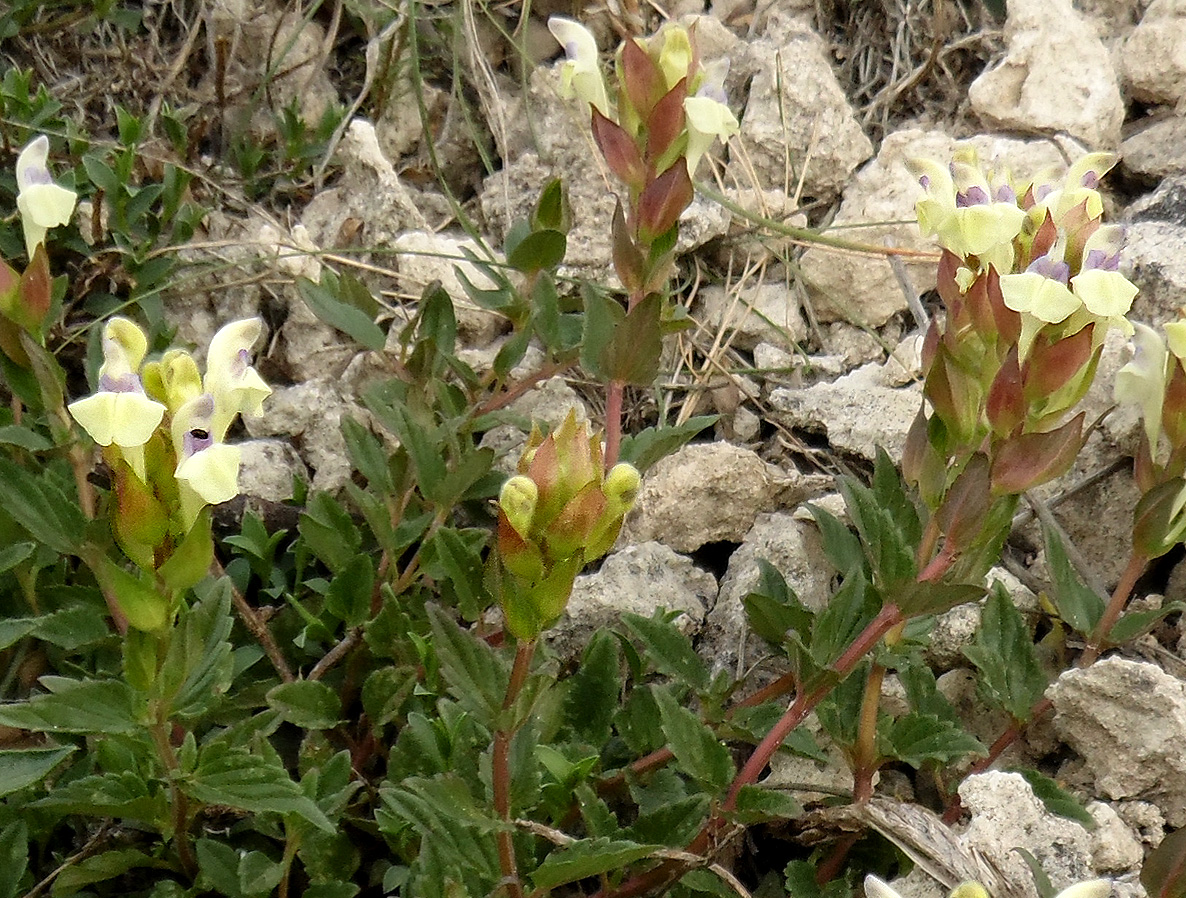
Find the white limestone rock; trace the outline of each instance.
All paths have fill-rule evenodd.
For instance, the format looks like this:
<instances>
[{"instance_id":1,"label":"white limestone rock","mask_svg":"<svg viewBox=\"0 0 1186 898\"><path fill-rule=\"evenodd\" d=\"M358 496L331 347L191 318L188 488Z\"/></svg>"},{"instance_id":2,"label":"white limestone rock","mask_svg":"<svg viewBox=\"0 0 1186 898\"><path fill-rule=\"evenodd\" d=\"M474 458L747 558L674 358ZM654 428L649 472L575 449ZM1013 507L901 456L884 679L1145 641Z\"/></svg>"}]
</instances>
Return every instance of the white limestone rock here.
<instances>
[{"instance_id":1,"label":"white limestone rock","mask_svg":"<svg viewBox=\"0 0 1186 898\"><path fill-rule=\"evenodd\" d=\"M292 498L295 481L309 481L308 470L294 447L286 440L266 438L249 440L237 444L240 452L239 487L240 494L246 497L250 506L252 498L276 503L284 502Z\"/></svg>"},{"instance_id":2,"label":"white limestone rock","mask_svg":"<svg viewBox=\"0 0 1186 898\"><path fill-rule=\"evenodd\" d=\"M313 472L312 485L314 489L335 492L341 490L350 478L352 472L340 426L343 416L350 415L362 420L364 412L343 395L336 381L323 379L275 389L263 406L263 415L257 418L244 418L244 424L251 437L288 437L297 445L302 459Z\"/></svg>"},{"instance_id":3,"label":"white limestone rock","mask_svg":"<svg viewBox=\"0 0 1186 898\"><path fill-rule=\"evenodd\" d=\"M715 597L717 585L711 574L695 566L691 560L658 543L648 542L627 547L606 557L596 572L578 576L565 613L545 635L554 651L562 657L576 657L599 627L619 625L623 613L630 612L649 617L660 607L684 612L677 622L682 631L690 635L698 632Z\"/></svg>"},{"instance_id":4,"label":"white limestone rock","mask_svg":"<svg viewBox=\"0 0 1186 898\"><path fill-rule=\"evenodd\" d=\"M1007 49L1005 59L979 76L970 86L968 94L972 108L985 123L998 127L1045 134L1068 133L1094 150L1113 150L1119 147L1124 105L1112 60L1091 22L1073 9L1071 0L1010 0L1005 30Z\"/></svg>"},{"instance_id":5,"label":"white limestone rock","mask_svg":"<svg viewBox=\"0 0 1186 898\"><path fill-rule=\"evenodd\" d=\"M774 14L763 37L749 45L749 56L760 62L750 86L748 103L741 117L740 139L746 148L747 164L743 164L739 157L731 158L729 169L738 183L750 185L755 175L760 188L784 187L793 190L803 175L804 195L816 197L834 197L847 181L851 172L874 152L828 62L826 45L815 32L797 20Z\"/></svg>"},{"instance_id":6,"label":"white limestone rock","mask_svg":"<svg viewBox=\"0 0 1186 898\"><path fill-rule=\"evenodd\" d=\"M778 388L771 392L770 403L784 424L825 436L834 449L871 460L876 458L877 448L883 448L896 463L900 462L906 435L921 405L921 394L917 388L888 388L881 381L881 365L870 364L830 383L819 383L805 389Z\"/></svg>"},{"instance_id":7,"label":"white limestone rock","mask_svg":"<svg viewBox=\"0 0 1186 898\"><path fill-rule=\"evenodd\" d=\"M1111 806L1104 802L1094 801L1087 804L1087 809L1096 823L1096 827L1092 832L1092 860L1095 871L1102 874L1138 871L1144 859L1143 847L1130 829Z\"/></svg>"},{"instance_id":8,"label":"white limestone rock","mask_svg":"<svg viewBox=\"0 0 1186 898\"><path fill-rule=\"evenodd\" d=\"M1126 40L1121 51L1122 74L1126 90L1134 99L1148 103L1177 104L1186 94L1186 4L1178 0L1153 0L1136 27Z\"/></svg>"},{"instance_id":9,"label":"white limestone rock","mask_svg":"<svg viewBox=\"0 0 1186 898\"><path fill-rule=\"evenodd\" d=\"M1157 805L1173 827L1186 825L1186 757L1181 750L1186 741L1186 684L1155 665L1111 656L1085 669L1065 671L1046 693L1055 706L1055 727L1062 738L1083 758L1099 793L1111 799L1145 799Z\"/></svg>"},{"instance_id":10,"label":"white limestone rock","mask_svg":"<svg viewBox=\"0 0 1186 898\"><path fill-rule=\"evenodd\" d=\"M638 500L624 527L624 539L633 542L656 540L680 552L691 552L707 543L724 541L740 543L753 525L757 514L801 501L813 487L761 459L754 451L724 443L699 443L686 446L656 463L644 476Z\"/></svg>"},{"instance_id":11,"label":"white limestone rock","mask_svg":"<svg viewBox=\"0 0 1186 898\"><path fill-rule=\"evenodd\" d=\"M992 860L1019 892L1037 896L1029 866L1013 849L1022 848L1030 852L1042 866L1057 891L1094 877L1091 862L1092 837L1080 824L1049 812L1020 774L990 771L967 777L958 789L963 805L971 813L971 820L961 837L962 842Z\"/></svg>"},{"instance_id":12,"label":"white limestone rock","mask_svg":"<svg viewBox=\"0 0 1186 898\"><path fill-rule=\"evenodd\" d=\"M763 282L755 284L742 284L734 289L727 289L722 285L715 284L704 287L697 294L694 311L706 327L715 334L723 330L727 332L732 345L740 349L750 350L760 343L790 346L807 338L807 330L797 298L786 283Z\"/></svg>"},{"instance_id":13,"label":"white limestone rock","mask_svg":"<svg viewBox=\"0 0 1186 898\"><path fill-rule=\"evenodd\" d=\"M472 239L455 234L410 231L399 235L394 242L401 285L405 290L418 296L430 282L439 281L452 300L457 321L459 338L464 342L478 346L488 345L509 323L503 316L478 306L469 299L461 280L462 275L478 289L493 289L498 285L472 262L467 261L467 252L484 259L486 254Z\"/></svg>"}]
</instances>

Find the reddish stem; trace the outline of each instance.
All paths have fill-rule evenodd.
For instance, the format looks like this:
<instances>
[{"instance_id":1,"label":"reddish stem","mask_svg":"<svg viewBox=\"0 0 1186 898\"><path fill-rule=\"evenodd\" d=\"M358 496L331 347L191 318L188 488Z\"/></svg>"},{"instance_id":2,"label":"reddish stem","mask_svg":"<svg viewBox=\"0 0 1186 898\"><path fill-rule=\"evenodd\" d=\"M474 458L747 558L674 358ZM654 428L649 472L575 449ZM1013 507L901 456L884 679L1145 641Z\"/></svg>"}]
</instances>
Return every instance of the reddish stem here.
<instances>
[{"instance_id":1,"label":"reddish stem","mask_svg":"<svg viewBox=\"0 0 1186 898\"><path fill-rule=\"evenodd\" d=\"M1092 634L1086 649L1078 661L1078 667L1087 667L1097 659L1102 651L1106 640L1121 614L1148 562L1147 558L1139 552L1133 552L1111 596L1105 611Z\"/></svg>"},{"instance_id":2,"label":"reddish stem","mask_svg":"<svg viewBox=\"0 0 1186 898\"><path fill-rule=\"evenodd\" d=\"M611 381L608 385L605 418L605 432L606 436L605 451L605 467L607 471L617 463L621 444L624 384L620 381Z\"/></svg>"},{"instance_id":3,"label":"reddish stem","mask_svg":"<svg viewBox=\"0 0 1186 898\"><path fill-rule=\"evenodd\" d=\"M518 872L511 826L511 779L509 765L510 746L515 732L514 728L500 728L494 735L491 766L493 799L495 811L506 825L496 836L497 850L506 893L512 898L524 898L525 893ZM519 643L503 704L504 712L513 706L527 678L536 643L531 641Z\"/></svg>"}]
</instances>

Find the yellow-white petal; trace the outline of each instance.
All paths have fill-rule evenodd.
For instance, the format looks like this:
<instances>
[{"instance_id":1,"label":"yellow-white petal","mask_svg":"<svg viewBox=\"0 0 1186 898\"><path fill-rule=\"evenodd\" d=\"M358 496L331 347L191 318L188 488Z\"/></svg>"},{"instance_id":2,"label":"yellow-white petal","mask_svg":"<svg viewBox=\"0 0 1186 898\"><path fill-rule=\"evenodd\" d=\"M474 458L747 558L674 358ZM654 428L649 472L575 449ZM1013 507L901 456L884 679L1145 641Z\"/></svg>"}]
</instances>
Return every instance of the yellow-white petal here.
<instances>
[{"instance_id":1,"label":"yellow-white petal","mask_svg":"<svg viewBox=\"0 0 1186 898\"><path fill-rule=\"evenodd\" d=\"M866 898L901 898L900 894L881 879L871 874L865 877L864 885Z\"/></svg>"},{"instance_id":2,"label":"yellow-white petal","mask_svg":"<svg viewBox=\"0 0 1186 898\"><path fill-rule=\"evenodd\" d=\"M54 183L32 185L21 191L18 197L18 208L22 216L30 218L41 227L48 228L66 224L70 221L77 198L75 192Z\"/></svg>"},{"instance_id":3,"label":"yellow-white petal","mask_svg":"<svg viewBox=\"0 0 1186 898\"><path fill-rule=\"evenodd\" d=\"M1126 315L1139 289L1119 272L1100 269L1087 269L1071 279L1071 286L1076 296L1080 298L1087 309L1094 314L1102 317L1111 318Z\"/></svg>"},{"instance_id":4,"label":"yellow-white petal","mask_svg":"<svg viewBox=\"0 0 1186 898\"><path fill-rule=\"evenodd\" d=\"M132 321L121 317L109 319L104 328L102 343L104 358L104 362L99 371L100 377L119 379L136 374L147 352L148 340L142 329Z\"/></svg>"},{"instance_id":5,"label":"yellow-white petal","mask_svg":"<svg viewBox=\"0 0 1186 898\"><path fill-rule=\"evenodd\" d=\"M1169 349L1178 359L1186 359L1186 319L1164 324L1165 339Z\"/></svg>"},{"instance_id":6,"label":"yellow-white petal","mask_svg":"<svg viewBox=\"0 0 1186 898\"><path fill-rule=\"evenodd\" d=\"M1104 879L1096 879L1074 884L1058 893L1054 898L1108 898L1112 890L1112 883Z\"/></svg>"},{"instance_id":7,"label":"yellow-white petal","mask_svg":"<svg viewBox=\"0 0 1186 898\"><path fill-rule=\"evenodd\" d=\"M240 463L240 451L238 447L220 443L216 443L189 456L178 464L175 474L177 480L186 484L208 504L217 504L228 501L238 495L238 475Z\"/></svg>"},{"instance_id":8,"label":"yellow-white petal","mask_svg":"<svg viewBox=\"0 0 1186 898\"><path fill-rule=\"evenodd\" d=\"M1017 312L1028 312L1045 323L1060 323L1080 307L1082 301L1060 282L1035 272L1004 275L999 279L1004 305Z\"/></svg>"},{"instance_id":9,"label":"yellow-white petal","mask_svg":"<svg viewBox=\"0 0 1186 898\"><path fill-rule=\"evenodd\" d=\"M164 406L137 392L122 393L101 391L93 395L70 404L68 409L75 419L99 445L106 446L114 444L124 449L142 446L149 440L160 424L165 412Z\"/></svg>"}]
</instances>

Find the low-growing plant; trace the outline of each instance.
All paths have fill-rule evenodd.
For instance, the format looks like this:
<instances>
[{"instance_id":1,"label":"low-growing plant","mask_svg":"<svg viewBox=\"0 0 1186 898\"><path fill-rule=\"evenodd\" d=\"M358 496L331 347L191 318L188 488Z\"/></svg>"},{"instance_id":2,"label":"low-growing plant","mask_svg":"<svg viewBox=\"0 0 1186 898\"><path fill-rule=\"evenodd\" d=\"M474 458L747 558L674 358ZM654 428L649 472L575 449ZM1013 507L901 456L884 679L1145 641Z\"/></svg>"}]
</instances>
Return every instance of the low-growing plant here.
<instances>
[{"instance_id":1,"label":"low-growing plant","mask_svg":"<svg viewBox=\"0 0 1186 898\"><path fill-rule=\"evenodd\" d=\"M67 401L81 377L55 350L77 325L64 319L65 277L54 278L45 242L69 226L78 194L52 178L46 137L30 139L17 162L14 195L22 240L0 231L0 363L10 407L0 414L0 646L8 665L0 708L0 895L300 895L345 898L364 892L415 896L717 894L848 894L870 869L888 876L909 863L887 843L850 834L756 871L731 869L728 852L741 836L805 815L795 795L762 779L780 751L824 762L834 750L851 769L853 789L836 799L876 819L876 774L891 764L930 772L949 816L959 815L956 785L971 770L982 769L1050 706L1043 693L1054 675L1004 586L988 583L1023 493L1068 471L1089 431L1079 405L1093 380L1107 330L1124 329L1135 289L1117 270L1123 235L1103 222L1097 183L1113 160L1089 154L1061 177L1018 183L964 151L952 162L920 161L919 223L942 244L938 287L944 310L925 336L923 405L905 446L901 473L883 451L868 480L841 478L845 517L811 506L836 587L822 608L808 608L769 563L745 604L751 628L772 650L769 662L738 678L702 659L669 610L624 615L564 662L547 645L582 570L611 551L648 468L713 423L710 417L623 434L624 388L656 380L663 338L685 323L670 289L680 217L694 197L693 175L708 146L738 129L723 99L724 67L699 59L694 32L670 24L650 39L625 41L607 85L592 36L575 22L552 20L566 54L561 87L586 107L595 144L624 191L612 224L613 265L622 289L587 283L569 297L557 281L572 216L560 181L545 184L531 216L508 231L501 258L471 258L489 284L464 283L472 302L508 320L512 331L485 374L464 361L452 299L435 283L385 332L374 296L356 277L330 271L297 287L313 313L369 350L388 353L394 376L364 389L369 424L346 418L341 427L355 476L340 494L297 495L287 529L246 512L236 533L217 534L210 508L236 496L240 450L226 439L237 415L259 414L272 390L251 364L261 319L225 323L199 361L181 348L158 353L140 324L105 307L89 395ZM1138 329L1136 358L1119 373L1116 397L1143 412L1132 559L1111 598L1099 597L1076 573L1055 527L1044 528L1051 601L1065 627L1083 638L1082 667L1182 608L1124 611L1139 574L1186 534L1186 322ZM120 116L121 149L105 157L81 147L81 164L128 259L150 264L158 240L185 239L182 172L150 186L133 183L140 121ZM509 477L483 439L539 381L578 365L606 391L605 438L573 414L550 432L534 427ZM982 601L981 625L966 651L983 699L1011 722L990 748L969 733L921 656L934 614ZM1180 894L1179 837L1149 863L1149 890ZM1090 823L1075 799L1036 770L1024 773L1051 810ZM14 80L3 85L34 121L58 114L49 98ZM904 687L905 711L882 709L883 684L892 671ZM875 876L864 887L875 898L896 896ZM966 882L953 898L983 898L985 887ZM1095 881L1065 891L1067 898L1101 894ZM521 370L532 344L545 361ZM1054 892L1036 867L1042 898Z\"/></svg>"}]
</instances>

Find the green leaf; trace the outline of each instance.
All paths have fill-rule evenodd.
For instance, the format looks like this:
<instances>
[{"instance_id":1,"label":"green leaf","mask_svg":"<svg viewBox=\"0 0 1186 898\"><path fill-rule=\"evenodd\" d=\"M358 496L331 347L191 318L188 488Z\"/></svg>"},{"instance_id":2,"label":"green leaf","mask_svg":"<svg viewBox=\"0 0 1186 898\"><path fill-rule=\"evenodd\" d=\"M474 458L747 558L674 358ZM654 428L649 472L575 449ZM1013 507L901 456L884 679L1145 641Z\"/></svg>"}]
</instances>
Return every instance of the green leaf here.
<instances>
[{"instance_id":1,"label":"green leaf","mask_svg":"<svg viewBox=\"0 0 1186 898\"><path fill-rule=\"evenodd\" d=\"M445 501L450 497L442 494L448 472L447 465L435 428L427 426L415 418L407 407L394 406L384 409L378 416L382 424L392 430L408 454L417 475L417 482L423 495L431 501ZM374 412L376 405L370 401L371 392L364 394L364 403Z\"/></svg>"},{"instance_id":2,"label":"green leaf","mask_svg":"<svg viewBox=\"0 0 1186 898\"><path fill-rule=\"evenodd\" d=\"M207 592L195 605L183 610L175 627L160 677L162 694L171 701L172 713L179 717L194 718L209 710L230 685L233 672L233 659L229 639L233 625L231 613L231 582L225 577L210 584Z\"/></svg>"},{"instance_id":3,"label":"green leaf","mask_svg":"<svg viewBox=\"0 0 1186 898\"><path fill-rule=\"evenodd\" d=\"M340 427L349 457L353 466L366 478L370 487L386 496L395 491L388 462L388 453L379 438L365 426L349 415L341 417Z\"/></svg>"},{"instance_id":4,"label":"green leaf","mask_svg":"<svg viewBox=\"0 0 1186 898\"><path fill-rule=\"evenodd\" d=\"M820 531L825 555L830 563L837 571L844 572L865 566L865 558L860 541L853 532L834 515L821 507L808 503L806 506Z\"/></svg>"},{"instance_id":5,"label":"green leaf","mask_svg":"<svg viewBox=\"0 0 1186 898\"><path fill-rule=\"evenodd\" d=\"M509 253L506 261L509 266L526 274L553 269L563 260L567 246L566 236L558 230L548 229L536 230L524 237Z\"/></svg>"},{"instance_id":6,"label":"green leaf","mask_svg":"<svg viewBox=\"0 0 1186 898\"><path fill-rule=\"evenodd\" d=\"M918 769L929 760L946 764L970 754L987 755L987 751L978 739L967 733L957 723L942 719L935 715L912 712L895 720L886 734L889 754Z\"/></svg>"},{"instance_id":7,"label":"green leaf","mask_svg":"<svg viewBox=\"0 0 1186 898\"><path fill-rule=\"evenodd\" d=\"M1035 795L1051 813L1076 821L1089 830L1095 829L1096 823L1093 817L1073 795L1064 789L1054 780L1033 769L1017 768L1013 772L1019 773L1031 787Z\"/></svg>"},{"instance_id":8,"label":"green leaf","mask_svg":"<svg viewBox=\"0 0 1186 898\"><path fill-rule=\"evenodd\" d=\"M1122 644L1146 633L1167 616L1174 613L1186 610L1186 604L1176 601L1165 603L1161 608L1127 612L1121 616L1107 636L1107 642L1114 644Z\"/></svg>"},{"instance_id":9,"label":"green leaf","mask_svg":"<svg viewBox=\"0 0 1186 898\"><path fill-rule=\"evenodd\" d=\"M418 311L419 320L417 334L420 343L427 344L439 362L443 362L454 354L457 337L458 327L452 298L439 281L434 281L426 287L421 296Z\"/></svg>"},{"instance_id":10,"label":"green leaf","mask_svg":"<svg viewBox=\"0 0 1186 898\"><path fill-rule=\"evenodd\" d=\"M239 884L244 895L264 895L272 893L284 875L284 865L272 860L261 851L250 851L241 854L238 869Z\"/></svg>"},{"instance_id":11,"label":"green leaf","mask_svg":"<svg viewBox=\"0 0 1186 898\"><path fill-rule=\"evenodd\" d=\"M368 287L359 278L347 271L337 274L337 285L343 301L373 319L379 314L382 308Z\"/></svg>"},{"instance_id":12,"label":"green leaf","mask_svg":"<svg viewBox=\"0 0 1186 898\"><path fill-rule=\"evenodd\" d=\"M28 865L28 832L26 823L18 818L0 830L0 898L14 898L21 893L21 882Z\"/></svg>"},{"instance_id":13,"label":"green leaf","mask_svg":"<svg viewBox=\"0 0 1186 898\"><path fill-rule=\"evenodd\" d=\"M87 593L93 592L94 603L80 604L37 618L34 634L37 638L70 651L84 645L100 642L112 636L105 608L97 590L82 590Z\"/></svg>"},{"instance_id":14,"label":"green leaf","mask_svg":"<svg viewBox=\"0 0 1186 898\"><path fill-rule=\"evenodd\" d=\"M487 535L486 531L460 531L455 528L441 527L423 545L423 563L425 572L440 583L443 598L455 602L464 619L476 620L491 603L483 582L484 565L481 554Z\"/></svg>"},{"instance_id":15,"label":"green leaf","mask_svg":"<svg viewBox=\"0 0 1186 898\"><path fill-rule=\"evenodd\" d=\"M325 599L326 610L351 628L361 626L370 616L375 577L374 562L370 556L361 554L355 556L340 569L331 580Z\"/></svg>"},{"instance_id":16,"label":"green leaf","mask_svg":"<svg viewBox=\"0 0 1186 898\"><path fill-rule=\"evenodd\" d=\"M18 791L43 779L62 761L76 750L72 745L60 748L46 748L0 751L0 797Z\"/></svg>"},{"instance_id":17,"label":"green leaf","mask_svg":"<svg viewBox=\"0 0 1186 898\"><path fill-rule=\"evenodd\" d=\"M36 544L29 542L18 542L0 549L0 573L10 570L28 558L36 550Z\"/></svg>"},{"instance_id":18,"label":"green leaf","mask_svg":"<svg viewBox=\"0 0 1186 898\"><path fill-rule=\"evenodd\" d=\"M53 443L41 434L29 428L17 425L0 426L0 444L16 446L32 452L41 452L53 448Z\"/></svg>"},{"instance_id":19,"label":"green leaf","mask_svg":"<svg viewBox=\"0 0 1186 898\"><path fill-rule=\"evenodd\" d=\"M606 382L611 378L603 360L604 353L615 333L616 326L625 316L625 311L619 303L606 293L588 282L583 282L581 288L584 305L584 330L581 351L581 365L590 375Z\"/></svg>"},{"instance_id":20,"label":"green leaf","mask_svg":"<svg viewBox=\"0 0 1186 898\"><path fill-rule=\"evenodd\" d=\"M238 749L231 749L220 743L214 743L205 747L200 754L197 767L193 774L181 781L182 789L193 798L206 803L225 805L252 813L267 812L282 814L295 814L326 833L336 832L336 828L312 800L303 794L300 787L278 762Z\"/></svg>"},{"instance_id":21,"label":"green leaf","mask_svg":"<svg viewBox=\"0 0 1186 898\"><path fill-rule=\"evenodd\" d=\"M1139 877L1140 881L1150 898L1184 898L1186 894L1186 828L1180 828L1165 836L1157 847L1144 862Z\"/></svg>"},{"instance_id":22,"label":"green leaf","mask_svg":"<svg viewBox=\"0 0 1186 898\"><path fill-rule=\"evenodd\" d=\"M268 706L279 712L284 719L299 727L312 730L333 728L340 721L342 712L340 696L330 687L321 681L301 680L278 684L267 692Z\"/></svg>"},{"instance_id":23,"label":"green leaf","mask_svg":"<svg viewBox=\"0 0 1186 898\"><path fill-rule=\"evenodd\" d=\"M38 623L38 618L17 618L6 620L0 620L0 650L7 648L34 631Z\"/></svg>"},{"instance_id":24,"label":"green leaf","mask_svg":"<svg viewBox=\"0 0 1186 898\"><path fill-rule=\"evenodd\" d=\"M130 572L107 556L103 561L103 582L114 592L121 610L132 627L145 632L154 632L164 627L170 616L169 599L159 591L152 579Z\"/></svg>"},{"instance_id":25,"label":"green leaf","mask_svg":"<svg viewBox=\"0 0 1186 898\"><path fill-rule=\"evenodd\" d=\"M1049 681L1041 666L1030 633L1022 616L1011 600L1003 584L996 581L983 609L974 644L963 647L963 653L980 671L980 687L989 698L1018 722L1029 722L1033 705L1042 698Z\"/></svg>"},{"instance_id":26,"label":"green leaf","mask_svg":"<svg viewBox=\"0 0 1186 898\"><path fill-rule=\"evenodd\" d=\"M550 229L566 232L570 226L571 212L562 180L555 177L545 185L541 192L532 217L532 227L537 230Z\"/></svg>"},{"instance_id":27,"label":"green leaf","mask_svg":"<svg viewBox=\"0 0 1186 898\"><path fill-rule=\"evenodd\" d=\"M148 785L140 775L131 771L119 771L88 776L63 784L59 784L44 798L34 803L35 807L50 808L62 814L66 813L105 817L115 817L140 820L155 825L169 819L169 805L164 791L150 792Z\"/></svg>"},{"instance_id":28,"label":"green leaf","mask_svg":"<svg viewBox=\"0 0 1186 898\"><path fill-rule=\"evenodd\" d=\"M1018 847L1014 849L1022 858L1030 869L1039 898L1055 898L1057 891L1054 887L1039 860L1029 851L1024 848Z\"/></svg>"},{"instance_id":29,"label":"green leaf","mask_svg":"<svg viewBox=\"0 0 1186 898\"><path fill-rule=\"evenodd\" d=\"M423 883L439 884L447 877L453 881L470 883L469 895L483 895L492 890L500 876L493 832L502 824L492 817L485 804L479 805L457 774L451 772L431 779L412 777L381 789L382 807L376 810L375 818L381 832L396 835L406 832L409 826L420 836L419 872Z\"/></svg>"},{"instance_id":30,"label":"green leaf","mask_svg":"<svg viewBox=\"0 0 1186 898\"><path fill-rule=\"evenodd\" d=\"M788 794L754 785L743 785L739 791L734 815L740 822L747 823L769 822L779 820L791 820L803 814L804 810L801 804Z\"/></svg>"},{"instance_id":31,"label":"green leaf","mask_svg":"<svg viewBox=\"0 0 1186 898\"><path fill-rule=\"evenodd\" d=\"M635 305L615 327L612 338L602 351L600 362L606 377L613 381L647 387L651 385L657 375L662 348L662 335L660 324L663 301L661 294L651 293Z\"/></svg>"},{"instance_id":32,"label":"green leaf","mask_svg":"<svg viewBox=\"0 0 1186 898\"><path fill-rule=\"evenodd\" d=\"M657 618L647 618L631 613L622 615L622 621L636 638L643 644L647 657L659 671L699 691L707 689L711 680L709 671L704 662L695 651L688 637L679 631L674 622Z\"/></svg>"},{"instance_id":33,"label":"green leaf","mask_svg":"<svg viewBox=\"0 0 1186 898\"><path fill-rule=\"evenodd\" d=\"M4 497L4 511L22 526L38 541L61 554L74 554L81 544L86 524L76 498L69 496L47 477L21 467L4 457L0 457L0 492Z\"/></svg>"},{"instance_id":34,"label":"green leaf","mask_svg":"<svg viewBox=\"0 0 1186 898\"><path fill-rule=\"evenodd\" d=\"M229 898L244 898L238 874L240 853L229 845L207 838L201 838L195 844L200 876L200 883L217 894Z\"/></svg>"},{"instance_id":35,"label":"green leaf","mask_svg":"<svg viewBox=\"0 0 1186 898\"><path fill-rule=\"evenodd\" d=\"M302 277L297 280L298 291L308 307L318 319L351 337L366 348L376 352L382 352L386 343L386 335L367 313L341 300L324 286Z\"/></svg>"},{"instance_id":36,"label":"green leaf","mask_svg":"<svg viewBox=\"0 0 1186 898\"><path fill-rule=\"evenodd\" d=\"M837 486L844 498L849 515L861 539L862 548L869 563L874 584L889 591L914 580L917 573L913 547L889 508L884 507L875 491L850 478L842 478Z\"/></svg>"},{"instance_id":37,"label":"green leaf","mask_svg":"<svg viewBox=\"0 0 1186 898\"><path fill-rule=\"evenodd\" d=\"M662 847L606 838L595 838L575 841L553 851L532 875L534 889L546 891L559 886L620 869L650 856Z\"/></svg>"},{"instance_id":38,"label":"green leaf","mask_svg":"<svg viewBox=\"0 0 1186 898\"><path fill-rule=\"evenodd\" d=\"M897 467L884 449L877 446L874 473L871 486L875 498L879 506L887 510L903 536L905 544L912 547L919 543L922 533L922 524L917 507L911 497L911 492L899 472Z\"/></svg>"},{"instance_id":39,"label":"green leaf","mask_svg":"<svg viewBox=\"0 0 1186 898\"><path fill-rule=\"evenodd\" d=\"M805 637L809 636L815 615L803 605L777 569L765 559L758 559L760 574L760 590L746 595L743 603L751 629L770 644L777 647L783 645L787 632L796 632Z\"/></svg>"},{"instance_id":40,"label":"green leaf","mask_svg":"<svg viewBox=\"0 0 1186 898\"><path fill-rule=\"evenodd\" d=\"M938 581L916 581L901 584L894 594L898 607L906 617L915 617L942 613L959 605L972 603L983 597L985 591L982 586Z\"/></svg>"},{"instance_id":41,"label":"green leaf","mask_svg":"<svg viewBox=\"0 0 1186 898\"><path fill-rule=\"evenodd\" d=\"M1083 583L1073 569L1058 531L1043 522L1043 532L1047 563L1052 582L1052 599L1062 619L1076 632L1086 636L1092 633L1104 613L1105 601Z\"/></svg>"},{"instance_id":42,"label":"green leaf","mask_svg":"<svg viewBox=\"0 0 1186 898\"><path fill-rule=\"evenodd\" d=\"M39 681L50 692L35 696L26 702L0 705L0 724L34 731L94 734L135 734L141 731L141 707L131 689L123 681L105 680L80 681L54 676L45 676Z\"/></svg>"},{"instance_id":43,"label":"green leaf","mask_svg":"<svg viewBox=\"0 0 1186 898\"><path fill-rule=\"evenodd\" d=\"M462 631L450 616L437 605L430 603L427 607L433 634L433 647L439 660L442 674L451 694L482 723L489 724L501 708L510 675L505 662L485 641L468 632Z\"/></svg>"},{"instance_id":44,"label":"green leaf","mask_svg":"<svg viewBox=\"0 0 1186 898\"><path fill-rule=\"evenodd\" d=\"M104 852L100 854L84 858L72 865L66 866L53 882L52 894L56 897L73 895L87 886L119 877L137 868L170 869L165 862L157 860L138 850L129 848Z\"/></svg>"},{"instance_id":45,"label":"green leaf","mask_svg":"<svg viewBox=\"0 0 1186 898\"><path fill-rule=\"evenodd\" d=\"M208 574L214 558L214 548L211 527L211 517L209 513L202 513L166 562L160 566L158 572L168 589L178 593L191 589Z\"/></svg>"},{"instance_id":46,"label":"green leaf","mask_svg":"<svg viewBox=\"0 0 1186 898\"><path fill-rule=\"evenodd\" d=\"M583 653L581 663L574 675L566 681L565 716L578 736L593 745L602 745L609 741L613 717L617 711L621 685L619 643L608 630L598 629L591 638Z\"/></svg>"},{"instance_id":47,"label":"green leaf","mask_svg":"<svg viewBox=\"0 0 1186 898\"><path fill-rule=\"evenodd\" d=\"M690 418L683 424L672 426L648 426L636 434L630 434L623 437L620 450L620 460L631 464L644 474L655 462L673 453L686 444L702 431L716 423L720 415L704 415Z\"/></svg>"},{"instance_id":48,"label":"green leaf","mask_svg":"<svg viewBox=\"0 0 1186 898\"><path fill-rule=\"evenodd\" d=\"M334 572L341 570L357 555L361 546L361 535L347 511L328 493L314 493L300 519L298 528L302 538L312 552Z\"/></svg>"},{"instance_id":49,"label":"green leaf","mask_svg":"<svg viewBox=\"0 0 1186 898\"><path fill-rule=\"evenodd\" d=\"M710 727L704 724L695 713L677 703L670 693L665 688L655 687L653 691L660 711L662 730L675 757L681 768L708 789L721 790L729 784L734 774L734 766L727 747L720 741Z\"/></svg>"},{"instance_id":50,"label":"green leaf","mask_svg":"<svg viewBox=\"0 0 1186 898\"><path fill-rule=\"evenodd\" d=\"M850 572L827 604L816 616L811 635L810 647L811 657L819 667L826 668L833 664L881 609L877 594L869 585L862 572L858 569Z\"/></svg>"}]
</instances>

